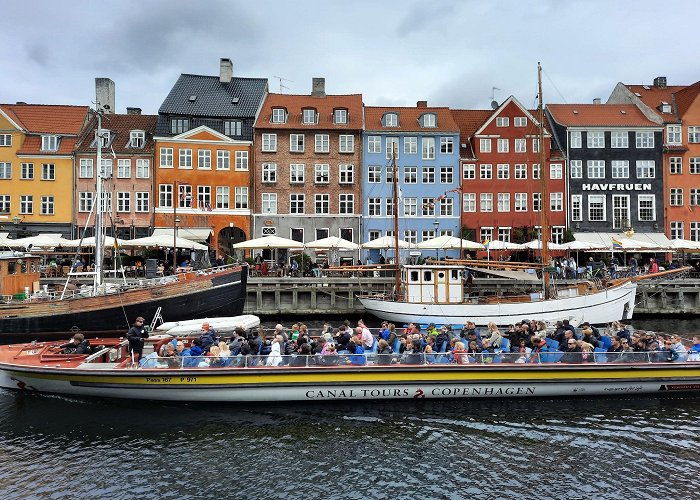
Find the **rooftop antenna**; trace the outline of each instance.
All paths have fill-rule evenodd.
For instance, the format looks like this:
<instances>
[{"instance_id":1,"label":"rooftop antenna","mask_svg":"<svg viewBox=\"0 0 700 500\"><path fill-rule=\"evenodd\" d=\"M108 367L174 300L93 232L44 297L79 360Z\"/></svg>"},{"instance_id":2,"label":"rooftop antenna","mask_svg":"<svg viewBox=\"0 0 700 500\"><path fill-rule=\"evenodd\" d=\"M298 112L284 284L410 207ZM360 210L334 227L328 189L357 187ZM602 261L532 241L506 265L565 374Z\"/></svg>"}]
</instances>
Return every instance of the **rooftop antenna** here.
<instances>
[{"instance_id":1,"label":"rooftop antenna","mask_svg":"<svg viewBox=\"0 0 700 500\"><path fill-rule=\"evenodd\" d=\"M290 90L288 89L290 88L283 84L283 81L286 82L294 83L295 82L289 79L277 76L273 76L273 78L275 78L279 80L279 92L283 94L283 89Z\"/></svg>"},{"instance_id":2,"label":"rooftop antenna","mask_svg":"<svg viewBox=\"0 0 700 500\"><path fill-rule=\"evenodd\" d=\"M502 89L492 86L491 101L491 106L494 110L498 108L498 103L495 99L495 91L500 90Z\"/></svg>"}]
</instances>

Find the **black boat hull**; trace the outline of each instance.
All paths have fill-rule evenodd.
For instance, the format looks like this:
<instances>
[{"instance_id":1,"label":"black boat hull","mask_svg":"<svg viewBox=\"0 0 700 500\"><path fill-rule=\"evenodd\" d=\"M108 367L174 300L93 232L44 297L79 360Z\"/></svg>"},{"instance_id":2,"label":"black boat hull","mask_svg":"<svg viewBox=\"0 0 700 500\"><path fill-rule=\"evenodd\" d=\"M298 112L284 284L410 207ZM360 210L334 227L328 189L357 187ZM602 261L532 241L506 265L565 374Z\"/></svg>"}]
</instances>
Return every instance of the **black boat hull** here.
<instances>
[{"instance_id":1,"label":"black boat hull","mask_svg":"<svg viewBox=\"0 0 700 500\"><path fill-rule=\"evenodd\" d=\"M211 277L212 286L205 289L183 287L182 293L132 302L130 292L120 293L121 299L117 305L112 304L105 307L82 312L76 309L69 313L37 316L33 315L10 317L0 317L0 330L2 337L25 338L37 337L52 333L65 333L73 331L90 332L118 331L124 334L136 317L141 316L150 322L160 306L162 318L166 321L177 321L202 317L225 316L234 316L242 314L246 300L247 266L240 271L223 273ZM77 298L70 301L79 301L84 300Z\"/></svg>"}]
</instances>

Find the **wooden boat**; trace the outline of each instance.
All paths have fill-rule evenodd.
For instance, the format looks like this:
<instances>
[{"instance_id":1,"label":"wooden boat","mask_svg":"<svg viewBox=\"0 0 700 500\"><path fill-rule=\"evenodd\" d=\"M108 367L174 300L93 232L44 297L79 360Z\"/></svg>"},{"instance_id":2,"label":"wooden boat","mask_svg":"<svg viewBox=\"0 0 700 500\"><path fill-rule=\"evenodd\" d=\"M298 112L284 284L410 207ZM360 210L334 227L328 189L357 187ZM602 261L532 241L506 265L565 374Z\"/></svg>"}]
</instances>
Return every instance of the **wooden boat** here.
<instances>
[{"instance_id":1,"label":"wooden boat","mask_svg":"<svg viewBox=\"0 0 700 500\"><path fill-rule=\"evenodd\" d=\"M637 282L642 279L664 279L681 275L690 269L684 268L631 278L614 280L605 283L598 281L582 281L550 285L550 296L545 298L541 290L525 295L482 297L471 297L465 275L475 270L456 263L438 263L430 265L402 265L399 293L365 295L357 297L366 310L379 318L392 321L398 324L410 322L461 325L469 320L478 325L487 325L490 321L502 326L515 323L525 318L535 318L550 322L566 319L576 325L585 321L591 324L604 324L614 321L631 319L634 311Z\"/></svg>"},{"instance_id":2,"label":"wooden boat","mask_svg":"<svg viewBox=\"0 0 700 500\"><path fill-rule=\"evenodd\" d=\"M504 359L478 360L464 364L445 363L436 354L430 359L426 355L415 364L382 364L378 355L369 354L361 366L343 363L329 366L315 364L310 356L299 366L265 366L257 356L229 359L237 361L228 366L212 367L202 357L195 367L184 366L186 358L178 358L174 367L169 366L168 358L147 359L145 367L134 367L126 352L125 342L118 339L97 339L92 344L102 343L103 347L93 355L60 354L56 345L49 343L34 343L0 346L0 387L41 394L63 394L77 396L178 401L250 402L255 401L319 401L342 400L585 396L612 396L682 392L700 392L700 362L597 362L578 364L557 363L552 359L539 363L508 362ZM155 339L152 347L157 352L166 339Z\"/></svg>"},{"instance_id":3,"label":"wooden boat","mask_svg":"<svg viewBox=\"0 0 700 500\"><path fill-rule=\"evenodd\" d=\"M182 273L162 278L133 280L127 283L104 288L102 293L94 294L91 288L85 290L77 289L61 298L40 289L35 293L27 293L40 281L38 257L14 252L0 255L0 280L4 299L0 306L0 335L10 335L28 337L49 332L67 332L71 330L91 331L124 330L138 316L152 318L160 307L163 318L175 321L197 317L226 315L233 316L242 314L246 298L247 266L226 266Z\"/></svg>"},{"instance_id":4,"label":"wooden boat","mask_svg":"<svg viewBox=\"0 0 700 500\"><path fill-rule=\"evenodd\" d=\"M40 289L39 258L30 254L7 252L0 256L0 280L3 302L0 306L0 334L28 337L51 332L124 330L138 316L153 318L160 307L160 315L170 321L175 321L207 316L236 316L242 313L246 298L247 266L224 266L184 272L152 279L136 279L119 283L105 283L103 268L105 232L101 210L95 210L95 257L94 270L87 272L70 272L62 293L53 295L46 288ZM97 189L93 207L103 207L103 172L99 170L96 183ZM69 291L67 281L72 278L92 278L92 285ZM98 124L96 134L98 138L102 136L101 115L97 112ZM101 165L101 140L97 140L97 165Z\"/></svg>"}]
</instances>

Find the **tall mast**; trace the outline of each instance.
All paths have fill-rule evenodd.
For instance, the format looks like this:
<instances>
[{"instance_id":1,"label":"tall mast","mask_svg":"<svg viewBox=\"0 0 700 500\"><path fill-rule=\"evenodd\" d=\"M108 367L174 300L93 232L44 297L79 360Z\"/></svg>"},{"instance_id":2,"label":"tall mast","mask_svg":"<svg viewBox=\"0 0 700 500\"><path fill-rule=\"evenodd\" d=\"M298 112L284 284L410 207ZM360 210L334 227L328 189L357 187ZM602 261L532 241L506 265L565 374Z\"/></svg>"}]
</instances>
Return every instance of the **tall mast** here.
<instances>
[{"instance_id":1,"label":"tall mast","mask_svg":"<svg viewBox=\"0 0 700 500\"><path fill-rule=\"evenodd\" d=\"M177 267L176 248L177 250L177 206L180 200L179 185L178 181L176 179L173 184L173 252L172 263L173 267L172 270L173 274L175 274Z\"/></svg>"},{"instance_id":2,"label":"tall mast","mask_svg":"<svg viewBox=\"0 0 700 500\"><path fill-rule=\"evenodd\" d=\"M104 174L102 166L102 140L101 115L102 111L99 108L96 113L97 117L96 144L96 164L97 162L95 213L95 247L94 280L95 294L100 285L102 285L103 275L104 247L102 214L103 212L103 180Z\"/></svg>"},{"instance_id":3,"label":"tall mast","mask_svg":"<svg viewBox=\"0 0 700 500\"><path fill-rule=\"evenodd\" d=\"M395 152L396 144L392 142L392 190L394 213L394 239L395 247L394 245L395 253L395 293L398 294L400 289L400 272L399 249L399 222L398 215L399 211L398 202L398 174L396 166L396 159Z\"/></svg>"},{"instance_id":4,"label":"tall mast","mask_svg":"<svg viewBox=\"0 0 700 500\"><path fill-rule=\"evenodd\" d=\"M540 212L541 226L540 236L542 249L541 254L543 269L542 273L543 275L544 298L548 298L549 292L549 275L546 269L549 265L549 256L548 241L550 232L549 213L549 200L548 179L549 173L545 163L546 162L544 136L544 114L542 90L541 66L538 61L538 109L539 131L539 158L540 168L541 208Z\"/></svg>"}]
</instances>

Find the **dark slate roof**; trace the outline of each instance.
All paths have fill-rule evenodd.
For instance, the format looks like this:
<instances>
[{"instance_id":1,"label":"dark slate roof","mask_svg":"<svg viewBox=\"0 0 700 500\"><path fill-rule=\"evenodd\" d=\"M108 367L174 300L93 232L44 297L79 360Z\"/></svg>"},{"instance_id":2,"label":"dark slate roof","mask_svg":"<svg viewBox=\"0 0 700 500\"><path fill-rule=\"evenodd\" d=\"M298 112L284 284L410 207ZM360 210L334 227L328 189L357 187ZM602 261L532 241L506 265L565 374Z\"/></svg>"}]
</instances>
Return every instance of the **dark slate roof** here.
<instances>
[{"instance_id":1,"label":"dark slate roof","mask_svg":"<svg viewBox=\"0 0 700 500\"><path fill-rule=\"evenodd\" d=\"M267 90L268 82L267 78L247 78L235 77L228 83L221 83L218 76L209 76L186 74L181 74L160 108L158 114L227 118L240 118L255 117ZM231 103L235 98L239 99L237 104ZM194 102L190 101L191 96L196 96Z\"/></svg>"}]
</instances>

